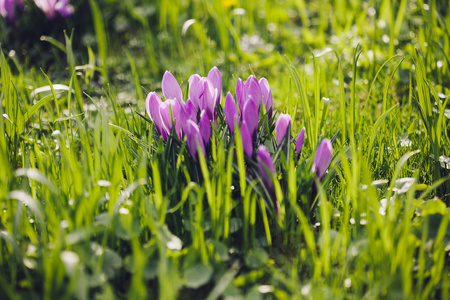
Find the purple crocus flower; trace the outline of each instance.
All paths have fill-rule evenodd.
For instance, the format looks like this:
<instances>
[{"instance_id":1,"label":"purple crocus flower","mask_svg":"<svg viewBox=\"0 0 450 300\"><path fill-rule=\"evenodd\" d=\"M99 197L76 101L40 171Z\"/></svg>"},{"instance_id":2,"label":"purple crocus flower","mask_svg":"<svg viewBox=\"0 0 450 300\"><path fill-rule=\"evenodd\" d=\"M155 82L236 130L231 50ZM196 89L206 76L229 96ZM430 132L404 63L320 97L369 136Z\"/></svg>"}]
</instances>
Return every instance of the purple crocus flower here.
<instances>
[{"instance_id":1,"label":"purple crocus flower","mask_svg":"<svg viewBox=\"0 0 450 300\"><path fill-rule=\"evenodd\" d=\"M244 105L242 114L242 118L243 122L246 122L253 141L256 137L257 129L258 129L259 115L257 107L253 99L249 99Z\"/></svg>"},{"instance_id":2,"label":"purple crocus flower","mask_svg":"<svg viewBox=\"0 0 450 300\"><path fill-rule=\"evenodd\" d=\"M193 103L197 110L206 110L206 112L210 118L210 119L214 119L215 113L215 108L218 91L214 86L210 79L195 74L190 77L189 82L189 98Z\"/></svg>"},{"instance_id":3,"label":"purple crocus flower","mask_svg":"<svg viewBox=\"0 0 450 300\"><path fill-rule=\"evenodd\" d=\"M264 98L264 103L266 110L268 118L272 117L273 109L273 99L271 90L267 80L268 79L262 78L258 81L256 77L251 74L244 83L239 77L236 86L236 99L239 106L239 110L242 115L245 104L252 99L259 113L259 109L262 101Z\"/></svg>"},{"instance_id":4,"label":"purple crocus flower","mask_svg":"<svg viewBox=\"0 0 450 300\"><path fill-rule=\"evenodd\" d=\"M207 77L202 77L197 74L192 75L189 79L189 98L193 103L197 110L206 110L211 120L213 120L215 116L215 107L220 101L222 93L222 78L220 72L217 67L213 67L209 72Z\"/></svg>"},{"instance_id":5,"label":"purple crocus flower","mask_svg":"<svg viewBox=\"0 0 450 300\"><path fill-rule=\"evenodd\" d=\"M187 107L183 100L182 92L180 86L174 76L168 71L166 71L163 76L162 81L162 91L166 101L162 102L158 95L156 94L159 104L159 112L162 123L162 131L161 135L166 142L171 131L173 122L175 122L175 130L179 139L182 139L182 129L187 118L191 118L191 108L192 104ZM154 116L150 115L154 123ZM156 109L153 109L155 113L156 115ZM159 121L157 117L155 121ZM150 113L152 113L151 108L150 109ZM153 103L157 103L153 101Z\"/></svg>"},{"instance_id":6,"label":"purple crocus flower","mask_svg":"<svg viewBox=\"0 0 450 300\"><path fill-rule=\"evenodd\" d=\"M206 155L205 147L203 141L199 128L195 122L191 120L188 120L187 128L187 132L185 132L187 138L186 141L191 155L194 159L194 160L198 162L198 158L199 148L199 146L204 156L205 155Z\"/></svg>"},{"instance_id":7,"label":"purple crocus flower","mask_svg":"<svg viewBox=\"0 0 450 300\"><path fill-rule=\"evenodd\" d=\"M332 157L332 144L330 140L328 139L324 139L319 146L315 154L312 166L312 172L316 174L317 177L321 180L322 180L329 165Z\"/></svg>"},{"instance_id":8,"label":"purple crocus flower","mask_svg":"<svg viewBox=\"0 0 450 300\"><path fill-rule=\"evenodd\" d=\"M292 122L291 116L288 114L280 114L275 124L275 133L278 146L279 145L287 133L290 135L291 134L286 131L288 131L289 126Z\"/></svg>"},{"instance_id":9,"label":"purple crocus flower","mask_svg":"<svg viewBox=\"0 0 450 300\"><path fill-rule=\"evenodd\" d=\"M298 136L296 141L295 150L297 154L297 159L299 159L303 145L304 141L305 132L305 128L303 127L300 132Z\"/></svg>"},{"instance_id":10,"label":"purple crocus flower","mask_svg":"<svg viewBox=\"0 0 450 300\"><path fill-rule=\"evenodd\" d=\"M209 146L211 137L211 124L210 119L207 114L205 110L202 110L201 114L200 115L199 127L200 133L204 144L206 149Z\"/></svg>"},{"instance_id":11,"label":"purple crocus flower","mask_svg":"<svg viewBox=\"0 0 450 300\"><path fill-rule=\"evenodd\" d=\"M279 211L279 205L276 199L273 178L276 174L275 171L275 167L271 156L268 150L264 145L259 145L257 152L257 156L258 166L263 182L263 183L270 195L274 204L277 214Z\"/></svg>"},{"instance_id":12,"label":"purple crocus flower","mask_svg":"<svg viewBox=\"0 0 450 300\"><path fill-rule=\"evenodd\" d=\"M239 120L239 116L236 104L230 92L228 92L225 101L224 111L225 117L230 133L230 135L233 135L235 129L235 125L238 124Z\"/></svg>"},{"instance_id":13,"label":"purple crocus flower","mask_svg":"<svg viewBox=\"0 0 450 300\"><path fill-rule=\"evenodd\" d=\"M155 126L158 133L166 142L172 128L172 118L175 123L175 130L179 139L181 139L182 135L183 116L182 113L184 104L181 100L171 99L167 99L164 103L156 92L150 92L146 99L146 108L147 112Z\"/></svg>"},{"instance_id":14,"label":"purple crocus flower","mask_svg":"<svg viewBox=\"0 0 450 300\"><path fill-rule=\"evenodd\" d=\"M3 18L7 18L10 22L13 22L14 21L15 1L16 0L0 0L0 14ZM18 5L19 7L19 3L17 3Z\"/></svg>"},{"instance_id":15,"label":"purple crocus flower","mask_svg":"<svg viewBox=\"0 0 450 300\"><path fill-rule=\"evenodd\" d=\"M239 78L237 82L236 89L236 96L240 111L242 112L245 105L250 99L252 99L258 111L262 100L262 92L258 81L254 75L250 75L245 83Z\"/></svg>"},{"instance_id":16,"label":"purple crocus flower","mask_svg":"<svg viewBox=\"0 0 450 300\"><path fill-rule=\"evenodd\" d=\"M73 14L74 9L72 5L69 4L69 0L34 0L35 4L44 12L48 19L52 19L56 17L56 13L57 13L62 17L67 17Z\"/></svg>"},{"instance_id":17,"label":"purple crocus flower","mask_svg":"<svg viewBox=\"0 0 450 300\"><path fill-rule=\"evenodd\" d=\"M248 127L246 121L242 122L240 130L241 130L241 137L243 146L243 150L245 154L251 158L253 155L253 141Z\"/></svg>"},{"instance_id":18,"label":"purple crocus flower","mask_svg":"<svg viewBox=\"0 0 450 300\"><path fill-rule=\"evenodd\" d=\"M266 78L261 78L259 81L259 85L261 90L262 96L264 100L265 107L267 114L268 119L270 119L272 115L273 111L273 99L271 90L268 82Z\"/></svg>"}]
</instances>

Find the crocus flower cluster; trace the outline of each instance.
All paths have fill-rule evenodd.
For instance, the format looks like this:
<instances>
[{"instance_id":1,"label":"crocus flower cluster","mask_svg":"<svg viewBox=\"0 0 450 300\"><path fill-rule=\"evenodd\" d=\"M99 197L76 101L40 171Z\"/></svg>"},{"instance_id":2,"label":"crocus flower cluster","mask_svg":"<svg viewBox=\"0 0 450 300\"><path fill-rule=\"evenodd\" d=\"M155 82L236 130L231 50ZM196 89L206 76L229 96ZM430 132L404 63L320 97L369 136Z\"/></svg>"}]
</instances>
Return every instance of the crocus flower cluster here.
<instances>
[{"instance_id":1,"label":"crocus flower cluster","mask_svg":"<svg viewBox=\"0 0 450 300\"><path fill-rule=\"evenodd\" d=\"M189 91L188 100L184 101L180 85L175 78L170 72L166 71L162 80L162 90L165 100L164 102L156 92L149 93L146 100L146 110L159 134L166 142L174 125L177 136L180 140L185 136L189 150L194 159L198 160L199 147L204 155L209 146L211 134L211 123L214 123L217 117L215 108L220 102L222 90L222 80L220 72L215 66L209 72L207 77L202 77L196 73L189 78ZM199 120L196 119L199 114Z\"/></svg>"},{"instance_id":2,"label":"crocus flower cluster","mask_svg":"<svg viewBox=\"0 0 450 300\"><path fill-rule=\"evenodd\" d=\"M73 14L74 10L73 6L69 4L69 0L34 0L37 7L42 10L48 19L54 19L58 15L62 17L67 17ZM0 0L0 14L3 18L7 18L10 22L14 22L14 13L16 8L23 8L23 0Z\"/></svg>"},{"instance_id":3,"label":"crocus flower cluster","mask_svg":"<svg viewBox=\"0 0 450 300\"><path fill-rule=\"evenodd\" d=\"M217 126L217 115L216 106L220 105L222 94L222 78L218 69L214 66L205 78L195 73L188 79L189 91L185 102L181 88L176 79L170 72L166 71L162 80L162 93L165 98L164 102L156 92L149 93L146 100L146 110L152 121L157 132L164 141L168 140L172 133L180 140L185 139L191 155L198 163L200 152L206 157L210 147L212 126ZM276 201L274 180L276 176L276 170L274 162L268 149L263 145L256 145L260 115L260 111L265 111L270 122L273 111L273 101L271 89L265 77L259 80L251 74L245 82L239 78L237 82L235 99L229 91L226 95L224 106L224 114L228 129L229 136L233 138L236 128L240 128L243 150L249 160L256 160L262 181L278 213L280 204ZM313 160L311 172L318 178L322 180L330 163L332 155L332 146L330 140L324 139L318 147ZM277 118L275 125L275 139L278 147L283 147L283 141L291 142L291 135L292 119L290 115L281 113ZM305 128L301 128L295 142L295 149L297 160L299 160L305 137ZM254 159L253 148L255 144L258 148Z\"/></svg>"}]
</instances>

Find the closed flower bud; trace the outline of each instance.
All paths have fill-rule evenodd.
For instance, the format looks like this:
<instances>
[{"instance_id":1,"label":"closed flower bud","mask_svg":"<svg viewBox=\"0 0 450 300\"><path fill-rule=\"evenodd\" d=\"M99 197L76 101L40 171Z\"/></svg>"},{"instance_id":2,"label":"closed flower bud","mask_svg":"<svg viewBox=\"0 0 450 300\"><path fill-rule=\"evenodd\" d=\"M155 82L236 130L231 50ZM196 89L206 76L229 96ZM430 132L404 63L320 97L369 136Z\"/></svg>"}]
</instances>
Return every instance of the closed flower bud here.
<instances>
[{"instance_id":1,"label":"closed flower bud","mask_svg":"<svg viewBox=\"0 0 450 300\"><path fill-rule=\"evenodd\" d=\"M290 137L290 132L287 132L290 124L292 123L291 116L288 114L280 114L275 124L275 133L278 146L279 145L287 133L289 135L288 138Z\"/></svg>"},{"instance_id":2,"label":"closed flower bud","mask_svg":"<svg viewBox=\"0 0 450 300\"><path fill-rule=\"evenodd\" d=\"M331 161L332 155L332 144L330 140L328 139L324 139L319 146L315 154L312 167L312 172L316 174L317 177L321 180L322 180L329 165Z\"/></svg>"},{"instance_id":3,"label":"closed flower bud","mask_svg":"<svg viewBox=\"0 0 450 300\"><path fill-rule=\"evenodd\" d=\"M299 159L302 149L304 141L305 129L304 127L303 127L300 132L298 136L296 141L295 150L297 155L297 159Z\"/></svg>"},{"instance_id":4,"label":"closed flower bud","mask_svg":"<svg viewBox=\"0 0 450 300\"><path fill-rule=\"evenodd\" d=\"M228 127L230 131L230 135L234 135L233 134L235 130L235 125L238 124L239 120L239 116L236 104L231 93L228 92L227 97L226 95L224 110L225 117Z\"/></svg>"}]
</instances>

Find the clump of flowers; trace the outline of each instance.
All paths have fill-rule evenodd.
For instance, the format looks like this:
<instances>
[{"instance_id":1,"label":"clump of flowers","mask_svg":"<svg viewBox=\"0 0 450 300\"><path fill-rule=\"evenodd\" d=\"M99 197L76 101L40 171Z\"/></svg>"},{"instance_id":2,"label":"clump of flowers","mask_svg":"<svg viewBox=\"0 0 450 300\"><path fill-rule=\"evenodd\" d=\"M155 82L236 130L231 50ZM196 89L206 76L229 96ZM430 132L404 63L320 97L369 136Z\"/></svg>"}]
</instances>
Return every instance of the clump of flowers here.
<instances>
[{"instance_id":1,"label":"clump of flowers","mask_svg":"<svg viewBox=\"0 0 450 300\"><path fill-rule=\"evenodd\" d=\"M235 95L228 91L222 104L222 78L219 69L214 66L205 78L195 74L188 79L188 94L184 99L181 87L175 78L170 72L166 71L162 80L162 92L164 100L155 92L150 92L146 99L146 107L147 113L153 123L157 133L164 142L168 142L170 137L177 139L181 142L185 141L190 155L195 162L199 163L199 155L203 155L207 161L211 148L211 139L212 131L222 132L221 136L226 138L229 145L236 137L236 131L239 130L249 178L259 178L266 195L273 205L276 214L280 213L280 205L276 195L276 182L279 176L277 170L283 169L279 156L286 155L289 159L289 154L287 145L291 143L295 144L293 156L297 162L297 169L302 162L303 170L309 165L308 173L311 181L314 176L323 181L332 157L332 142L327 139L322 140L312 160L308 159L302 160L301 156L305 138L305 128L301 129L295 140L291 137L292 119L289 114L277 114L273 109L273 97L268 81L264 78L258 79L251 74L244 83L240 77L237 81Z\"/></svg>"},{"instance_id":2,"label":"clump of flowers","mask_svg":"<svg viewBox=\"0 0 450 300\"><path fill-rule=\"evenodd\" d=\"M161 136L164 141L167 141L173 127L179 141L186 135L186 141L193 158L198 162L198 147L202 148L202 153L206 156L206 150L210 143L211 131L211 122L214 122L217 116L215 107L220 104L222 85L222 80L221 75L218 69L214 67L210 71L207 77L202 77L196 73L189 78L189 93L188 100L184 101L180 85L175 78L170 72L166 71L162 80L162 90L165 100L163 102L156 92L149 93L146 100L146 110L156 129L157 133Z\"/></svg>"}]
</instances>

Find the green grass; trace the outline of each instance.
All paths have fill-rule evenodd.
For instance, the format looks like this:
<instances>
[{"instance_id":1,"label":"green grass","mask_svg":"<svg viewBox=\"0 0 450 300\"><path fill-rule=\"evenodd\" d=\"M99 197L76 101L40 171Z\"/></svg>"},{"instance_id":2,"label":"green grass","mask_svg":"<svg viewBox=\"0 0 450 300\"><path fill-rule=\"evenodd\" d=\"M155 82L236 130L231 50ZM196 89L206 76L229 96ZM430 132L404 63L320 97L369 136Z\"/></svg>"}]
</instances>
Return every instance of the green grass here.
<instances>
[{"instance_id":1,"label":"green grass","mask_svg":"<svg viewBox=\"0 0 450 300\"><path fill-rule=\"evenodd\" d=\"M181 1L177 2L128 0L122 4L107 0L98 0L80 8L72 19L43 24L42 31L53 26L61 32L40 32L35 19L24 14L13 29L3 19L0 91L0 299L71 299L75 298L164 299L274 299L449 299L450 289L450 124L449 120L450 70L450 5L444 1L261 1ZM304 125L306 137L300 160L296 162L293 141L286 139L278 148L273 132L274 120L259 122L264 131L260 138L273 154L277 173L274 183L281 214L277 216L255 162L245 157L239 131L230 140L221 109L208 156L198 164L191 158L186 142L171 136L166 143L159 138L144 109L146 91L161 91L161 79L165 69L173 72L186 96L188 77L195 72L204 76L216 64L222 73L224 92L235 93L236 80L251 75L268 78L274 98L275 113L291 113L293 138ZM323 182L316 181L310 171L315 150L323 137L333 140L333 159Z\"/></svg>"}]
</instances>

